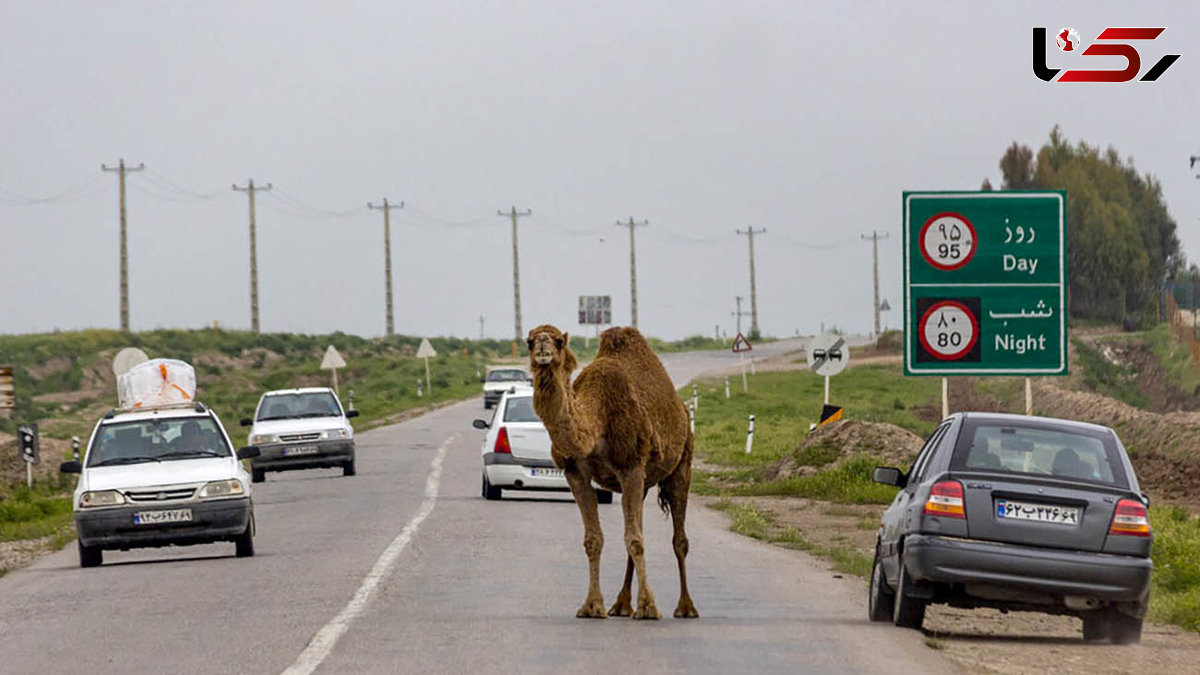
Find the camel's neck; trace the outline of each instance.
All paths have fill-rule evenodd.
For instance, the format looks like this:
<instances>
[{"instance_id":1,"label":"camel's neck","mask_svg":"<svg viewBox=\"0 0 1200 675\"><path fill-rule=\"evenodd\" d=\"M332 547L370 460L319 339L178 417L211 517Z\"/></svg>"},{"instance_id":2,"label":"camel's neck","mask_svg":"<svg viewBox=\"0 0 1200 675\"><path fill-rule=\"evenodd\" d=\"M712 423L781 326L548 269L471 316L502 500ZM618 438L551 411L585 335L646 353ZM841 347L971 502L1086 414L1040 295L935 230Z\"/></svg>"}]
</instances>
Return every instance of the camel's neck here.
<instances>
[{"instance_id":1,"label":"camel's neck","mask_svg":"<svg viewBox=\"0 0 1200 675\"><path fill-rule=\"evenodd\" d=\"M564 373L559 369L540 369L535 375L535 390L534 403L535 409L546 428L556 449L564 455L581 457L589 452L595 440L594 435L583 421L579 408L579 403L572 392L569 381L569 373Z\"/></svg>"}]
</instances>

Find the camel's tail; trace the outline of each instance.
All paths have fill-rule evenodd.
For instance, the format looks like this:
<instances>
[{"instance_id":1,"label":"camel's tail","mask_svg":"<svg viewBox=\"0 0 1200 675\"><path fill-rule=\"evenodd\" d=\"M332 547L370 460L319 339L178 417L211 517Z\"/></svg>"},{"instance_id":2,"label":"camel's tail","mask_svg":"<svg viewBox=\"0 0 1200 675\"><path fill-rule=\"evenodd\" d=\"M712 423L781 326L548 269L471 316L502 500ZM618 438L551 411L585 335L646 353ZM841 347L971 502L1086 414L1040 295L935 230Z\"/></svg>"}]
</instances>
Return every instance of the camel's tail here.
<instances>
[{"instance_id":1,"label":"camel's tail","mask_svg":"<svg viewBox=\"0 0 1200 675\"><path fill-rule=\"evenodd\" d=\"M666 481L659 483L658 502L661 509L664 513L669 513L672 499L672 494L668 486ZM694 437L691 431L689 430L684 450L680 462L680 467L690 467L693 451L694 441Z\"/></svg>"}]
</instances>

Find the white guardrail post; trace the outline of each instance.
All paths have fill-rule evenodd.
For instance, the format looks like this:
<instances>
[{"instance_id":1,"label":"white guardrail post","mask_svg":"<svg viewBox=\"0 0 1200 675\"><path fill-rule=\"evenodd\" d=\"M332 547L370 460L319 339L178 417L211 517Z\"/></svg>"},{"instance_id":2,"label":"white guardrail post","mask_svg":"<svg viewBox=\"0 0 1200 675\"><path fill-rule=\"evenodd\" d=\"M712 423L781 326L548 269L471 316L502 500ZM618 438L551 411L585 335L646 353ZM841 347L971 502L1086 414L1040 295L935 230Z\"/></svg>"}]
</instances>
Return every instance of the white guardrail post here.
<instances>
[{"instance_id":1,"label":"white guardrail post","mask_svg":"<svg viewBox=\"0 0 1200 675\"><path fill-rule=\"evenodd\" d=\"M746 454L751 454L751 451L753 443L755 421L755 417L752 413L749 417L749 424L746 445Z\"/></svg>"}]
</instances>

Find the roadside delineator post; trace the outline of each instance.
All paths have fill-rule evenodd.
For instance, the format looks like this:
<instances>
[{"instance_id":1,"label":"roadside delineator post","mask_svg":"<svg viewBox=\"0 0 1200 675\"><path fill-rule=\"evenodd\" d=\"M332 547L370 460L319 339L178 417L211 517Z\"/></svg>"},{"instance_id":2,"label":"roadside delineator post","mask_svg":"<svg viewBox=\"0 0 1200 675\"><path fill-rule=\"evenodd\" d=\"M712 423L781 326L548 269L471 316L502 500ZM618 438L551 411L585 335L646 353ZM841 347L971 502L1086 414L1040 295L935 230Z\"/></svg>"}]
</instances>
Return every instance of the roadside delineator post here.
<instances>
[{"instance_id":1,"label":"roadside delineator post","mask_svg":"<svg viewBox=\"0 0 1200 675\"><path fill-rule=\"evenodd\" d=\"M73 436L72 439L73 458L76 462L80 460L80 438L77 436Z\"/></svg>"},{"instance_id":2,"label":"roadside delineator post","mask_svg":"<svg viewBox=\"0 0 1200 675\"><path fill-rule=\"evenodd\" d=\"M690 429L693 434L695 430L695 409L694 404L688 406Z\"/></svg>"},{"instance_id":3,"label":"roadside delineator post","mask_svg":"<svg viewBox=\"0 0 1200 675\"><path fill-rule=\"evenodd\" d=\"M419 398L423 396L422 381L419 377L416 381L417 385L417 395Z\"/></svg>"},{"instance_id":4,"label":"roadside delineator post","mask_svg":"<svg viewBox=\"0 0 1200 675\"><path fill-rule=\"evenodd\" d=\"M693 411L698 410L698 394L697 385L693 383L692 388L692 407Z\"/></svg>"},{"instance_id":5,"label":"roadside delineator post","mask_svg":"<svg viewBox=\"0 0 1200 675\"><path fill-rule=\"evenodd\" d=\"M730 391L729 378L730 377L726 376L724 382L725 398L728 399L730 398Z\"/></svg>"},{"instance_id":6,"label":"roadside delineator post","mask_svg":"<svg viewBox=\"0 0 1200 675\"><path fill-rule=\"evenodd\" d=\"M745 454L751 454L754 433L755 419L755 415L751 414L749 416L749 422Z\"/></svg>"}]
</instances>

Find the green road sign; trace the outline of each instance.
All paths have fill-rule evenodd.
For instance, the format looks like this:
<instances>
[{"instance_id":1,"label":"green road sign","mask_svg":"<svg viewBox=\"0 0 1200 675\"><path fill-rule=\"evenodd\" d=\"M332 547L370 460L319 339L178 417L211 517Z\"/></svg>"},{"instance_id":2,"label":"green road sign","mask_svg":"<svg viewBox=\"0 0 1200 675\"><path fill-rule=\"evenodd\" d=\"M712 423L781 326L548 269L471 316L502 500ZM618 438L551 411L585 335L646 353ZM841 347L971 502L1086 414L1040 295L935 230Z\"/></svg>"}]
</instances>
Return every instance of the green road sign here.
<instances>
[{"instance_id":1,"label":"green road sign","mask_svg":"<svg viewBox=\"0 0 1200 675\"><path fill-rule=\"evenodd\" d=\"M905 337L904 366L906 375L1065 375L1068 371L1067 354L1065 192L903 192Z\"/></svg>"}]
</instances>

